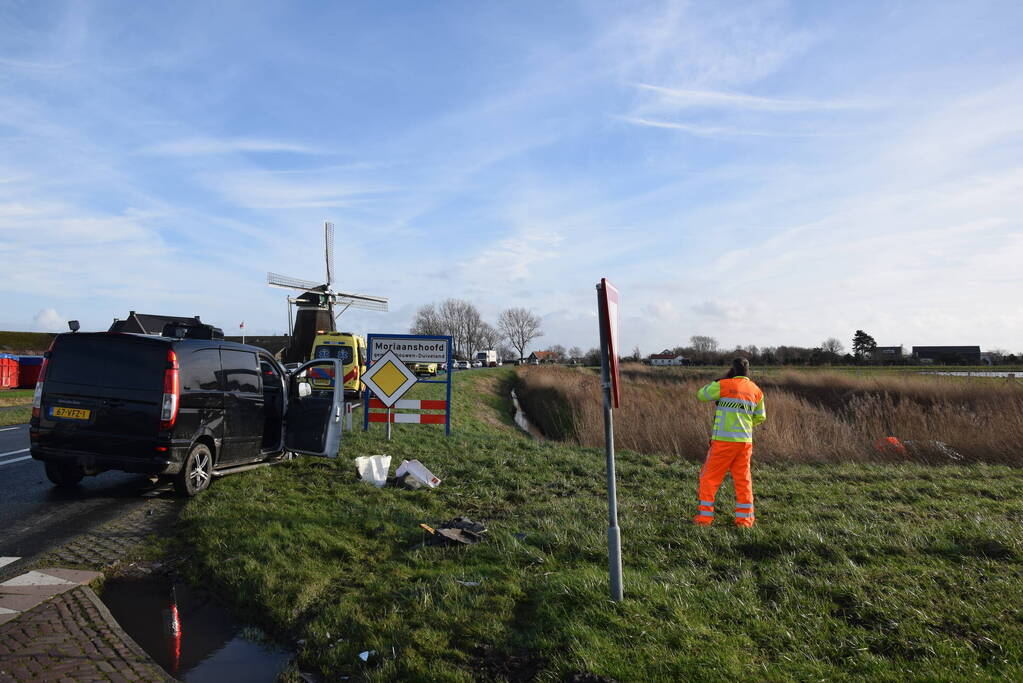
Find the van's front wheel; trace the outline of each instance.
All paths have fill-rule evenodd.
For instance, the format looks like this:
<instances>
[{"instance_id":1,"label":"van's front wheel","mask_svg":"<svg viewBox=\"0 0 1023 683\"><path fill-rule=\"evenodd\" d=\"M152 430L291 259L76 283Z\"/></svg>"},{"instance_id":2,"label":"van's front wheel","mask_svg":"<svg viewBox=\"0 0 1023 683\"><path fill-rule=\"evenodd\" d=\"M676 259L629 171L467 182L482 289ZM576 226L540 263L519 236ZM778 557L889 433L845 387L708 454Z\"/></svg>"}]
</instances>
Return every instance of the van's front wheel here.
<instances>
[{"instance_id":1,"label":"van's front wheel","mask_svg":"<svg viewBox=\"0 0 1023 683\"><path fill-rule=\"evenodd\" d=\"M180 495L193 496L209 487L212 477L212 455L208 446L202 443L194 445L181 469L174 479L175 490Z\"/></svg>"},{"instance_id":2,"label":"van's front wheel","mask_svg":"<svg viewBox=\"0 0 1023 683\"><path fill-rule=\"evenodd\" d=\"M84 470L81 466L75 463L44 462L44 466L47 477L56 487L69 489L76 487L85 475Z\"/></svg>"}]
</instances>

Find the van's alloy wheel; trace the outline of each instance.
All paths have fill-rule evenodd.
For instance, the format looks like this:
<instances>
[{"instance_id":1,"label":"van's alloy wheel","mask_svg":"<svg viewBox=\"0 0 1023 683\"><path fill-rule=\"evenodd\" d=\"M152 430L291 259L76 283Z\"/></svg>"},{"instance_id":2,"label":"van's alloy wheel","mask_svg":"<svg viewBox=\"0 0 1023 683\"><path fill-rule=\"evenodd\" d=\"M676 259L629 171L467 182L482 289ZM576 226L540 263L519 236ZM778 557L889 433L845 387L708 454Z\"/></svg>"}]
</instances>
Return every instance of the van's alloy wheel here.
<instances>
[{"instance_id":1,"label":"van's alloy wheel","mask_svg":"<svg viewBox=\"0 0 1023 683\"><path fill-rule=\"evenodd\" d=\"M201 443L195 445L189 454L179 473L175 478L175 488L178 493L183 495L192 496L208 488L212 477L212 455L208 447Z\"/></svg>"}]
</instances>

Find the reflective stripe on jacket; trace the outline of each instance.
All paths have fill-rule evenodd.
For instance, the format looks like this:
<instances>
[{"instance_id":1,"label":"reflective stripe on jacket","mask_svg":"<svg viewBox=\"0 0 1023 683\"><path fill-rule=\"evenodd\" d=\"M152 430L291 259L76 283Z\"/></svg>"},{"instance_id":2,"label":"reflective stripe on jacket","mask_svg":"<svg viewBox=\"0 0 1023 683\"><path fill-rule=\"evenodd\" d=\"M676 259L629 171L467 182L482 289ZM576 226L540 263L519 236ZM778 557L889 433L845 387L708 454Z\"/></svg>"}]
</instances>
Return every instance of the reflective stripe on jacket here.
<instances>
[{"instance_id":1,"label":"reflective stripe on jacket","mask_svg":"<svg viewBox=\"0 0 1023 683\"><path fill-rule=\"evenodd\" d=\"M766 418L763 393L755 383L746 377L739 376L712 382L698 390L697 397L700 401L716 401L715 419L711 438L719 441L752 443L753 439L753 427L763 422Z\"/></svg>"}]
</instances>

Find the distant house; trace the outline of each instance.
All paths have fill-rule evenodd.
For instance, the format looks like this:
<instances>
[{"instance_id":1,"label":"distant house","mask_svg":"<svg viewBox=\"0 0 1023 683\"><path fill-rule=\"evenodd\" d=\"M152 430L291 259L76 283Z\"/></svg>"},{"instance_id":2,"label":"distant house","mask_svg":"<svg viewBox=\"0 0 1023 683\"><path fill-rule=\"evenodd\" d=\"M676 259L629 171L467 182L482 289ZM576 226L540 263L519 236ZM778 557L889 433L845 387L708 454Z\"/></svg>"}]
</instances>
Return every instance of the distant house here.
<instances>
[{"instance_id":1,"label":"distant house","mask_svg":"<svg viewBox=\"0 0 1023 683\"><path fill-rule=\"evenodd\" d=\"M687 364L687 360L683 355L665 352L667 353L653 354L650 357L650 364L660 366L681 366Z\"/></svg>"},{"instance_id":2,"label":"distant house","mask_svg":"<svg viewBox=\"0 0 1023 683\"><path fill-rule=\"evenodd\" d=\"M185 325L201 323L199 316L189 317L168 316L148 314L141 314L131 310L128 317L123 320L115 318L108 331L117 332L156 335L162 335L165 326L169 323L183 324Z\"/></svg>"},{"instance_id":3,"label":"distant house","mask_svg":"<svg viewBox=\"0 0 1023 683\"><path fill-rule=\"evenodd\" d=\"M873 353L873 358L880 361L891 360L897 360L902 359L904 351L902 345L897 346L876 346Z\"/></svg>"},{"instance_id":4,"label":"distant house","mask_svg":"<svg viewBox=\"0 0 1023 683\"><path fill-rule=\"evenodd\" d=\"M533 364L554 363L558 361L555 353L551 351L534 351L527 359L528 364Z\"/></svg>"},{"instance_id":5,"label":"distant house","mask_svg":"<svg viewBox=\"0 0 1023 683\"><path fill-rule=\"evenodd\" d=\"M979 364L981 360L980 346L912 346L913 357L923 362L938 363L970 363Z\"/></svg>"}]
</instances>

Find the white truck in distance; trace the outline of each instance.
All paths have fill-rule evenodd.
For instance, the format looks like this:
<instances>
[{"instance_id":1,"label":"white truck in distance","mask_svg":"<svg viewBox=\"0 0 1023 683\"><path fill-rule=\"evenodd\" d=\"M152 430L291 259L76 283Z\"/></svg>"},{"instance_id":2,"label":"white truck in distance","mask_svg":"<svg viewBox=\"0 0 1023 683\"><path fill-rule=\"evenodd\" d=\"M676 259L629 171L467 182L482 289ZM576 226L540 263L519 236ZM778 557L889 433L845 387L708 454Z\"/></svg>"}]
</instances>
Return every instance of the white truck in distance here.
<instances>
[{"instance_id":1,"label":"white truck in distance","mask_svg":"<svg viewBox=\"0 0 1023 683\"><path fill-rule=\"evenodd\" d=\"M500 364L498 360L496 349L488 349L477 352L475 359L481 363L483 367L496 367Z\"/></svg>"}]
</instances>

